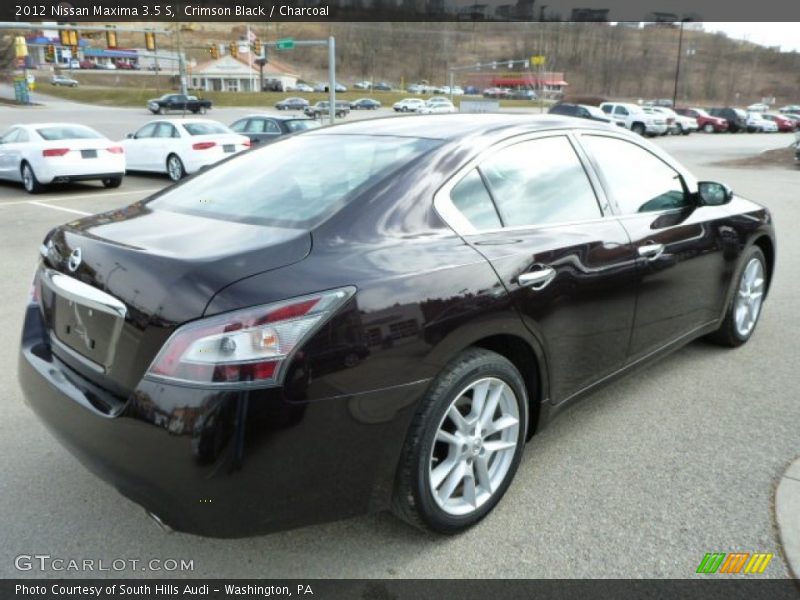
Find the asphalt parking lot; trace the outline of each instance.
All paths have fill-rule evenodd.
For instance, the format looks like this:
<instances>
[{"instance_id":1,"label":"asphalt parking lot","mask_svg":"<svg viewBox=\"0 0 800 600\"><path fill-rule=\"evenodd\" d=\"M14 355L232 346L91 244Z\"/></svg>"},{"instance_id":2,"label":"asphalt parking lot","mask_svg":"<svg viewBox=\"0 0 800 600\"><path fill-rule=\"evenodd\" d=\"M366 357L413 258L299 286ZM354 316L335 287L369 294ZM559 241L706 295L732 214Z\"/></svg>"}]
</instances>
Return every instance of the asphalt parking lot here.
<instances>
[{"instance_id":1,"label":"asphalt parking lot","mask_svg":"<svg viewBox=\"0 0 800 600\"><path fill-rule=\"evenodd\" d=\"M8 366L0 378L0 540L0 577L83 576L87 573L17 571L13 559L21 553L80 559L193 559L194 572L101 571L97 576L298 577L619 577L690 578L706 552L775 552L764 577L788 577L774 527L773 490L786 465L800 453L797 381L800 280L800 238L790 232L800 220L800 170L726 168L710 164L788 145L793 137L786 134L696 135L657 140L701 178L728 183L736 192L767 205L776 217L778 256L775 280L758 329L750 344L728 351L698 341L652 366L597 393L569 411L529 444L513 486L496 510L478 526L458 537L444 538L423 534L383 513L244 540L217 540L161 532L138 507L89 473L55 441L24 404L14 373L23 306L39 243L49 228L84 215L125 205L169 184L165 177L129 176L118 190L106 190L95 184L73 185L32 198L19 185L0 183L0 327L8 339L0 348L0 361ZM0 108L0 130L15 122L76 120L118 139L153 117L143 109L92 108L55 101L47 108ZM207 116L229 123L250 109L217 109Z\"/></svg>"}]
</instances>

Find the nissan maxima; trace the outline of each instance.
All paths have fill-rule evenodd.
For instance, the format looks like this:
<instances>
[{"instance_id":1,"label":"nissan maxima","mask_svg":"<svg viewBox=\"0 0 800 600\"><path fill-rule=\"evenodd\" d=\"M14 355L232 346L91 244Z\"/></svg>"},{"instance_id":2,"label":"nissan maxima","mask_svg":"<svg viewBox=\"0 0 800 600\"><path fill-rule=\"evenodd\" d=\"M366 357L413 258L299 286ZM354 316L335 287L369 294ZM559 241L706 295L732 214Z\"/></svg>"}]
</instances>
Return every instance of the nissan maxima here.
<instances>
[{"instance_id":1,"label":"nissan maxima","mask_svg":"<svg viewBox=\"0 0 800 600\"><path fill-rule=\"evenodd\" d=\"M43 241L25 317L18 374L28 403L54 434L86 466L171 528L211 536L243 536L386 509L417 526L443 533L457 533L482 519L497 505L513 480L526 442L567 407L607 382L702 336L734 348L753 336L775 265L775 240L770 212L718 183L698 180L658 147L617 127L567 117L482 114L370 120L305 132L247 152L125 208L72 221L51 231Z\"/></svg>"}]
</instances>

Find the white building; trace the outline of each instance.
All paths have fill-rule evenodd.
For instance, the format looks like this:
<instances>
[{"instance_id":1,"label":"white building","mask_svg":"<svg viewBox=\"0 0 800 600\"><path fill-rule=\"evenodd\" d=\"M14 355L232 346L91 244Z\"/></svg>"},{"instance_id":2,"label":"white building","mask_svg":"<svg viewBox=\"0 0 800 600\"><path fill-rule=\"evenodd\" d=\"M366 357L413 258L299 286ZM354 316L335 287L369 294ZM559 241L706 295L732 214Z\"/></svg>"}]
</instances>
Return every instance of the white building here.
<instances>
[{"instance_id":1,"label":"white building","mask_svg":"<svg viewBox=\"0 0 800 600\"><path fill-rule=\"evenodd\" d=\"M244 60L227 55L218 59L198 64L189 71L189 83L191 88L206 91L259 91L260 69L254 60L252 67ZM278 62L271 61L264 66L263 73L265 85L273 84L281 89L286 90L296 85L299 76L290 71L287 67Z\"/></svg>"}]
</instances>

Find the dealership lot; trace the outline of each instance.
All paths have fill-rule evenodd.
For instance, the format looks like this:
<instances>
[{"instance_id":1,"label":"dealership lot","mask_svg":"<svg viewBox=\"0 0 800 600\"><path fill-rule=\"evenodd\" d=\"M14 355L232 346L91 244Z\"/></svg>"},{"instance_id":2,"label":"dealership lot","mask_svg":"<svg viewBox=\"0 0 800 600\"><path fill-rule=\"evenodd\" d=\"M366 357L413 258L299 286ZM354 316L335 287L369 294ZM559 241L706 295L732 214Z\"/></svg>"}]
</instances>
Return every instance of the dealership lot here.
<instances>
[{"instance_id":1,"label":"dealership lot","mask_svg":"<svg viewBox=\"0 0 800 600\"><path fill-rule=\"evenodd\" d=\"M173 575L261 577L689 577L706 551L776 552L765 576L788 576L773 527L772 504L775 483L798 452L796 425L800 420L795 383L798 280L793 275L800 271L800 243L790 228L800 217L796 190L800 182L800 171L728 168L709 164L788 145L791 135L720 135L662 138L658 142L692 169L699 178L726 182L743 195L768 205L776 218L779 249L776 277L758 332L747 346L728 352L699 341L639 373L597 393L567 413L529 445L514 484L495 512L472 531L455 538L438 538L417 532L387 515L375 515L246 540L201 539L181 534L164 535L139 509L89 473L58 445L24 404L13 374L22 307L39 242L49 228L80 216L125 205L167 185L166 177L130 176L113 192L94 184L74 185L33 198L13 184L0 184L0 265L6 281L0 292L0 324L9 337L0 354L8 368L0 383L5 418L0 421L0 528L0 576L41 575L14 569L14 557L24 553L79 559L193 559L195 572ZM2 109L0 128L23 119L82 121L116 140L153 118L144 109L82 108L58 102L39 117L35 110ZM207 116L227 123L252 110L246 109L217 109ZM172 572L110 572L97 574L163 576Z\"/></svg>"}]
</instances>

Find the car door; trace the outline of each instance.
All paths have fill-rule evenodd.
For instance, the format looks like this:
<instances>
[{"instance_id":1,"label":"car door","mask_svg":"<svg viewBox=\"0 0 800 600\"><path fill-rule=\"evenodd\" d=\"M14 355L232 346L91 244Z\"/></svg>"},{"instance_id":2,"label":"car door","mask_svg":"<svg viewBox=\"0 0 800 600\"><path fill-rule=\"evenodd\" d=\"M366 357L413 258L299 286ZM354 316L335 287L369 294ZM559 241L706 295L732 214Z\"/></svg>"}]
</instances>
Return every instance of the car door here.
<instances>
[{"instance_id":1,"label":"car door","mask_svg":"<svg viewBox=\"0 0 800 600\"><path fill-rule=\"evenodd\" d=\"M126 165L128 170L152 170L152 152L155 143L153 137L157 128L158 122L152 122L142 127L131 137L126 139L123 143L125 149L126 159Z\"/></svg>"},{"instance_id":2,"label":"car door","mask_svg":"<svg viewBox=\"0 0 800 600\"><path fill-rule=\"evenodd\" d=\"M469 244L489 260L513 300L525 326L539 339L546 353L551 400L556 403L566 399L624 365L634 315L636 288L636 257L625 230L608 208L597 181L585 168L569 134L559 133L510 142L476 160L475 167L453 185L449 184L437 196L437 208Z\"/></svg>"},{"instance_id":3,"label":"car door","mask_svg":"<svg viewBox=\"0 0 800 600\"><path fill-rule=\"evenodd\" d=\"M19 163L15 161L15 155L18 154L16 143L21 131L19 127L14 127L3 134L0 138L0 177L4 179L10 179L14 180L19 178L15 173Z\"/></svg>"},{"instance_id":4,"label":"car door","mask_svg":"<svg viewBox=\"0 0 800 600\"><path fill-rule=\"evenodd\" d=\"M173 124L166 121L163 121L158 123L153 135L152 142L152 147L148 161L148 169L160 172L166 172L166 161L169 154L178 150L178 144L180 136L176 128Z\"/></svg>"},{"instance_id":5,"label":"car door","mask_svg":"<svg viewBox=\"0 0 800 600\"><path fill-rule=\"evenodd\" d=\"M612 115L613 120L618 124L623 126L627 126L627 119L629 112L627 108L623 106L618 105L614 107Z\"/></svg>"},{"instance_id":6,"label":"car door","mask_svg":"<svg viewBox=\"0 0 800 600\"><path fill-rule=\"evenodd\" d=\"M597 171L608 196L629 236L636 251L640 277L635 321L628 352L633 359L646 355L715 321L719 317L727 286L726 263L722 250L726 236L731 233L724 222L728 217L723 207L699 206L695 199L696 180L656 147L610 134L584 132L578 138Z\"/></svg>"}]
</instances>

